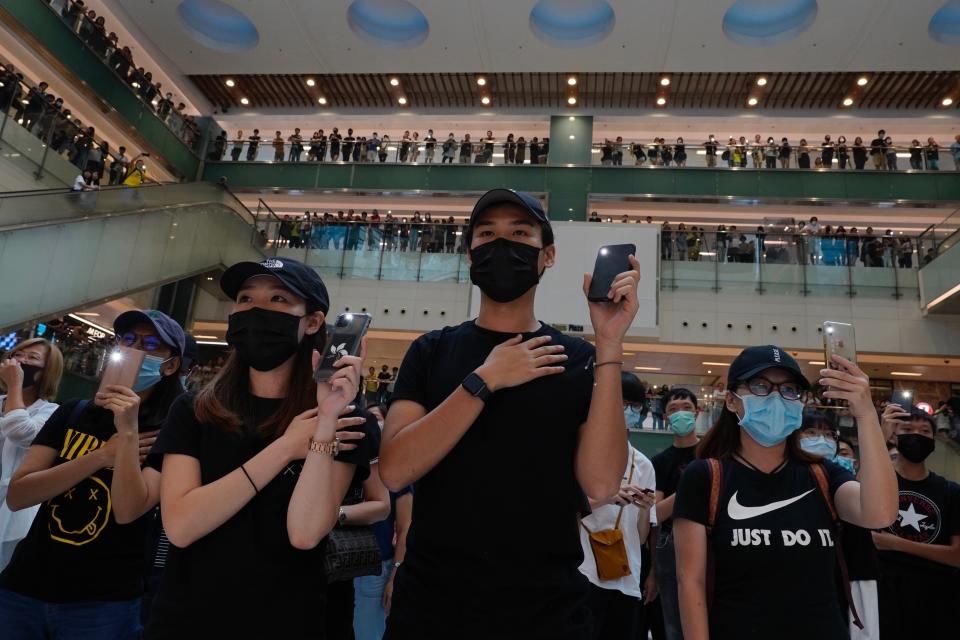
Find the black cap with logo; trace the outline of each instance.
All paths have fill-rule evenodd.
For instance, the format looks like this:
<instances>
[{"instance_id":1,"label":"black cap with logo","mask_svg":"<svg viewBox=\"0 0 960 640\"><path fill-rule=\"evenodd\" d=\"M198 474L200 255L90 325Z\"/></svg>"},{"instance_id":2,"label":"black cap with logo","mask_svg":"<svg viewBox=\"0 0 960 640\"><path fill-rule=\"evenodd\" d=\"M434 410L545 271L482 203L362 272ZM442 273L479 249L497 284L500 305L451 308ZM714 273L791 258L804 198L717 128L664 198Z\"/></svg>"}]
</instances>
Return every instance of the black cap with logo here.
<instances>
[{"instance_id":1,"label":"black cap with logo","mask_svg":"<svg viewBox=\"0 0 960 640\"><path fill-rule=\"evenodd\" d=\"M232 265L223 274L220 282L221 290L234 301L242 286L249 278L260 275L268 275L276 277L292 292L306 301L309 309L322 311L325 315L329 309L329 295L322 280L315 270L296 260L285 258L273 258L258 262L242 262Z\"/></svg>"},{"instance_id":2,"label":"black cap with logo","mask_svg":"<svg viewBox=\"0 0 960 640\"><path fill-rule=\"evenodd\" d=\"M511 189L498 188L488 191L477 201L471 213L467 227L467 239L471 238L473 227L479 214L494 205L508 203L517 205L533 216L542 225L544 246L552 245L554 241L552 229L548 215L544 210L539 199L527 193Z\"/></svg>"},{"instance_id":3,"label":"black cap with logo","mask_svg":"<svg viewBox=\"0 0 960 640\"><path fill-rule=\"evenodd\" d=\"M786 351L778 346L770 345L745 348L731 364L728 374L728 384L747 381L763 371L773 368L781 368L791 372L795 378L804 388L809 389L810 385L795 359Z\"/></svg>"}]
</instances>

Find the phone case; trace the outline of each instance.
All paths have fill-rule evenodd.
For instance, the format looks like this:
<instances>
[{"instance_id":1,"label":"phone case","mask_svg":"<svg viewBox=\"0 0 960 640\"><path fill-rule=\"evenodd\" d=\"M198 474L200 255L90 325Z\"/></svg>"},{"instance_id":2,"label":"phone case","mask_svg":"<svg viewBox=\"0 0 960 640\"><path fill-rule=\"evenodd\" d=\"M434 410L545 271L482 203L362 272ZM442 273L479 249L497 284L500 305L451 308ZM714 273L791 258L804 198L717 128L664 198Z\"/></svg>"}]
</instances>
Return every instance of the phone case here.
<instances>
[{"instance_id":1,"label":"phone case","mask_svg":"<svg viewBox=\"0 0 960 640\"><path fill-rule=\"evenodd\" d=\"M98 392L103 391L107 386L116 385L132 388L137 378L146 354L141 350L119 346L108 351L105 358Z\"/></svg>"},{"instance_id":2,"label":"phone case","mask_svg":"<svg viewBox=\"0 0 960 640\"><path fill-rule=\"evenodd\" d=\"M633 244L606 245L599 249L588 293L588 300L594 302L609 302L608 294L613 281L617 275L631 269L628 257L636 254L636 246Z\"/></svg>"},{"instance_id":3,"label":"phone case","mask_svg":"<svg viewBox=\"0 0 960 640\"><path fill-rule=\"evenodd\" d=\"M321 360L314 373L314 379L319 382L329 379L336 371L335 362L345 356L358 356L361 346L361 340L367 331L373 317L365 313L343 313L338 316L324 348Z\"/></svg>"},{"instance_id":4,"label":"phone case","mask_svg":"<svg viewBox=\"0 0 960 640\"><path fill-rule=\"evenodd\" d=\"M827 321L823 323L823 334L825 354L825 360L829 368L837 368L832 363L832 355L837 354L856 364L856 357L855 334L853 325L846 323Z\"/></svg>"},{"instance_id":5,"label":"phone case","mask_svg":"<svg viewBox=\"0 0 960 640\"><path fill-rule=\"evenodd\" d=\"M913 392L906 390L895 390L891 399L891 403L897 404L902 408L909 411L913 404Z\"/></svg>"}]
</instances>

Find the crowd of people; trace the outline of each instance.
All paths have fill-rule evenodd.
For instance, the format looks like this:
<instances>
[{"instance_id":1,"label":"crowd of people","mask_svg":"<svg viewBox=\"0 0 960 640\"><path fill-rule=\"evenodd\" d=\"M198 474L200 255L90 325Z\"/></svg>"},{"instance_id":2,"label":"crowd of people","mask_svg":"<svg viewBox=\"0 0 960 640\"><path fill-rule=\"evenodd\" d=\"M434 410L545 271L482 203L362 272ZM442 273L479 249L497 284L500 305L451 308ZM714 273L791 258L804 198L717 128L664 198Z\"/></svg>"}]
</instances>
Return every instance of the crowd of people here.
<instances>
[{"instance_id":1,"label":"crowd of people","mask_svg":"<svg viewBox=\"0 0 960 640\"><path fill-rule=\"evenodd\" d=\"M83 0L65 0L61 5L59 14L63 20L93 52L129 86L131 90L171 131L192 148L200 142L201 137L199 127L194 116L187 113L185 103L176 99L172 92L163 90L162 83L153 81L153 73L136 65L131 48L120 44L116 33L108 30L104 17L97 15L93 9L88 9ZM53 0L47 0L48 4L54 5Z\"/></svg>"},{"instance_id":2,"label":"crowd of people","mask_svg":"<svg viewBox=\"0 0 960 640\"><path fill-rule=\"evenodd\" d=\"M477 318L414 339L398 369L370 367L364 381L365 340L356 351L330 342L334 367L324 370L331 296L316 270L288 258L234 264L221 275L220 288L232 304L226 335L230 353L197 376L197 344L174 319L156 310L128 310L112 322L117 350L104 359L117 368L92 397L55 403L64 358L57 345L41 337L23 340L0 359L0 473L0 630L18 639L225 637L308 637L367 640L532 638L579 640L638 638L704 640L947 638L954 629L952 601L960 579L960 486L931 472L924 462L937 445L935 419L918 407L889 403L878 416L867 373L838 354L811 381L787 351L772 345L746 347L729 365L719 413L701 439L694 428L703 400L687 388L662 389L659 411L674 443L650 460L626 437L647 392L637 376L623 371L624 340L638 309L639 263L634 256L610 281L606 301L569 301L589 306L594 342L568 336L535 318L537 285L559 258L550 221L536 197L499 188L480 197L464 229L472 281L482 292ZM841 437L829 413L804 411L813 391L829 406L844 404L857 436ZM136 354L134 371L121 364Z\"/></svg>"}]
</instances>

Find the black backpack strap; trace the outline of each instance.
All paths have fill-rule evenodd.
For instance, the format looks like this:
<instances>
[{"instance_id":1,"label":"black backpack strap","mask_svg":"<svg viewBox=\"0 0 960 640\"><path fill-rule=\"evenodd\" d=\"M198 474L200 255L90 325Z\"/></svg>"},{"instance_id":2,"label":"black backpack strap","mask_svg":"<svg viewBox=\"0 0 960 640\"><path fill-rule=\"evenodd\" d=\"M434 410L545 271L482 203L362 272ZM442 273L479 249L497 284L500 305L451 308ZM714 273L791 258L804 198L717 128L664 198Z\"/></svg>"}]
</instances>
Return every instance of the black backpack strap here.
<instances>
[{"instance_id":1,"label":"black backpack strap","mask_svg":"<svg viewBox=\"0 0 960 640\"><path fill-rule=\"evenodd\" d=\"M829 490L829 483L826 470L822 463L815 463L808 466L814 478L820 493L830 512L835 536L834 546L848 605L855 625L862 630L864 626L858 614L852 595L850 580L842 545L843 522L839 517L835 504Z\"/></svg>"}]
</instances>

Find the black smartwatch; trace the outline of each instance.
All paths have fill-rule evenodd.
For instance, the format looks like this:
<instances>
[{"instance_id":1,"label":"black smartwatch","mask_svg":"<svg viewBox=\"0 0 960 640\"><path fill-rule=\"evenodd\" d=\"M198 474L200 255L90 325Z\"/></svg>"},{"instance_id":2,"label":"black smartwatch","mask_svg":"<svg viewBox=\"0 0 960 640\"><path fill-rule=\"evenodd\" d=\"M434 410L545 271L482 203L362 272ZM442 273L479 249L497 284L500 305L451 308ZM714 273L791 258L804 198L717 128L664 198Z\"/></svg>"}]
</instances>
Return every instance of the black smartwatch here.
<instances>
[{"instance_id":1,"label":"black smartwatch","mask_svg":"<svg viewBox=\"0 0 960 640\"><path fill-rule=\"evenodd\" d=\"M473 371L462 381L462 386L468 393L484 402L488 400L492 393L482 378Z\"/></svg>"}]
</instances>

